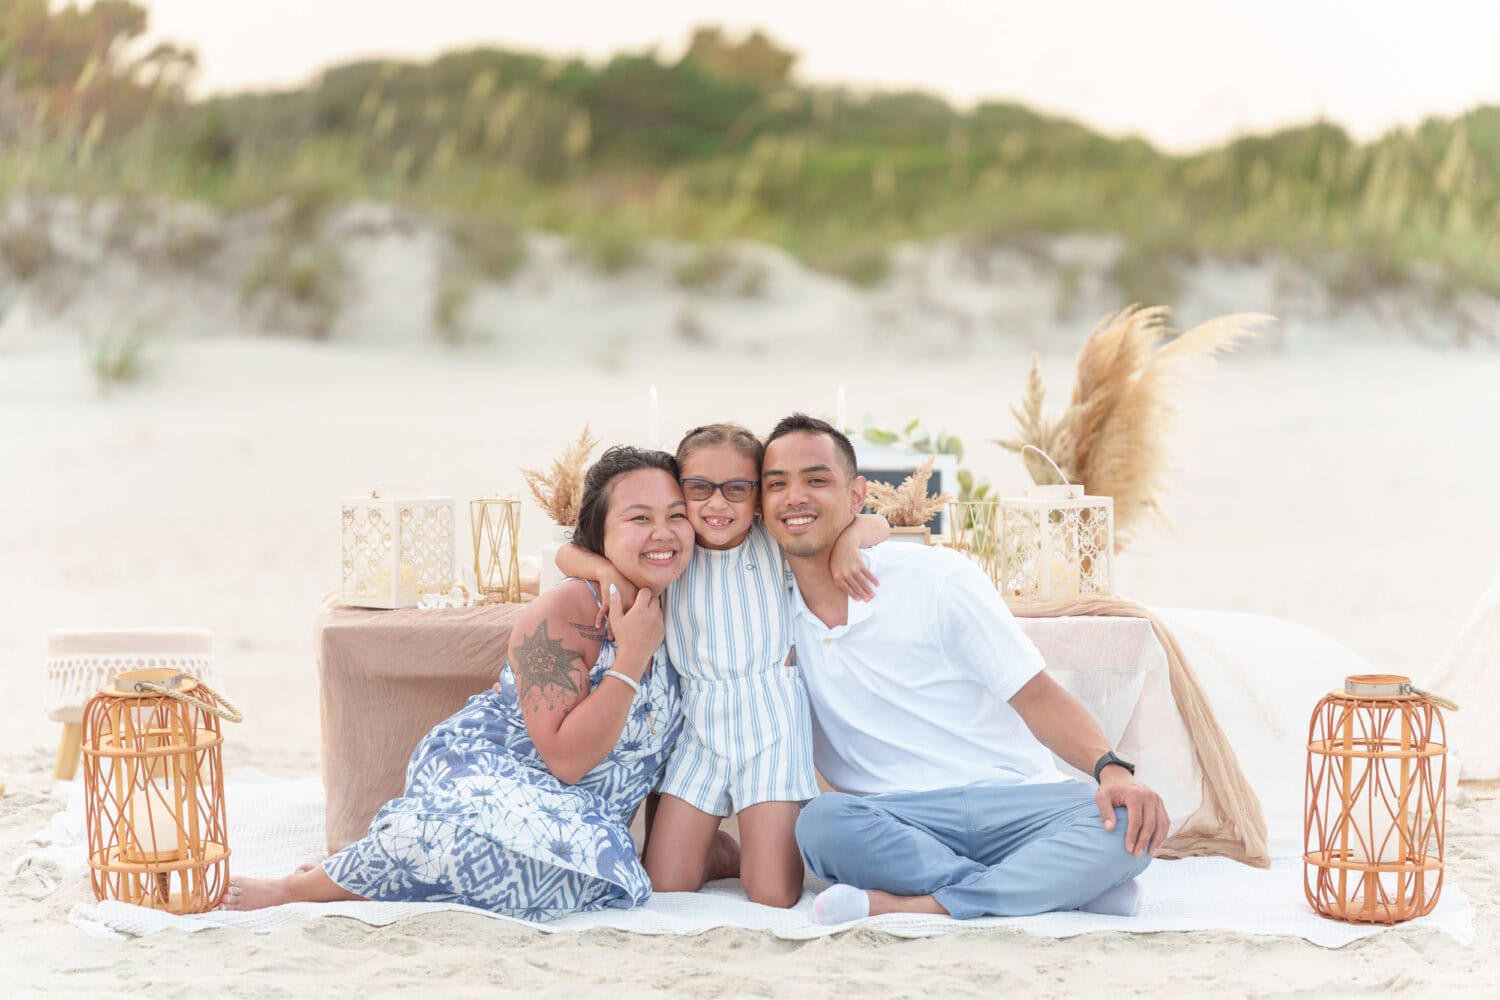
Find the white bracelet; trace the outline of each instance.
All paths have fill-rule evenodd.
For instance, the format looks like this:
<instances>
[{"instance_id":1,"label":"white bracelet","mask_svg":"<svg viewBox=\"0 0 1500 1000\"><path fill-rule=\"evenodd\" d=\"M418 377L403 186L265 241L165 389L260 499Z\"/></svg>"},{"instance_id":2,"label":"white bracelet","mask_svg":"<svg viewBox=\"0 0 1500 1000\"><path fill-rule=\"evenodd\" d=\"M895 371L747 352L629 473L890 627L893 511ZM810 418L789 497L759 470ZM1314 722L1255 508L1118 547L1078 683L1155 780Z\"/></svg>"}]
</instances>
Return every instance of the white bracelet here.
<instances>
[{"instance_id":1,"label":"white bracelet","mask_svg":"<svg viewBox=\"0 0 1500 1000\"><path fill-rule=\"evenodd\" d=\"M605 677L614 677L624 682L638 695L641 689L639 682L624 673L611 668L606 670L603 675Z\"/></svg>"}]
</instances>

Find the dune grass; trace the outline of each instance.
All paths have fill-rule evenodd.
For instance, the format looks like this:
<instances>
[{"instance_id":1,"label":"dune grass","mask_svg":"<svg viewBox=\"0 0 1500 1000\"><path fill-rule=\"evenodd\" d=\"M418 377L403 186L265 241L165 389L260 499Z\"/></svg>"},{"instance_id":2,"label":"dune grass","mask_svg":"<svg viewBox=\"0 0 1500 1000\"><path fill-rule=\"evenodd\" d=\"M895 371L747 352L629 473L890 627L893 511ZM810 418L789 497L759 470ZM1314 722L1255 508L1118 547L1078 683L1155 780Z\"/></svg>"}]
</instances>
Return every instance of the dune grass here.
<instances>
[{"instance_id":1,"label":"dune grass","mask_svg":"<svg viewBox=\"0 0 1500 1000\"><path fill-rule=\"evenodd\" d=\"M370 60L334 67L302 89L174 103L105 132L68 119L26 131L0 149L0 192L197 199L229 212L275 204L290 204L286 231L303 242L329 204L374 198L452 218L454 240L486 279L503 280L524 261L523 231L537 227L570 236L580 259L603 274L624 274L640 264L646 242L665 236L714 247L741 237L779 245L809 264L866 287L884 280L892 244L954 234L988 245L1073 230L1118 233L1126 247L1112 277L1126 299L1171 301L1177 265L1203 254L1249 259L1273 253L1325 269L1336 296L1359 297L1436 272L1444 289L1500 292L1500 107L1486 107L1358 143L1328 123L1292 128L1180 157L1011 104L985 103L964 112L921 93L864 93L799 84L790 74L795 60L760 35L737 44L709 30L676 62L651 54L623 54L597 64L491 49L456 51L425 63ZM312 265L316 252L290 274L265 265L261 280L315 303L325 301L337 269ZM47 265L45 250L0 234L0 256L33 273ZM715 262L707 257L679 283L712 282Z\"/></svg>"}]
</instances>

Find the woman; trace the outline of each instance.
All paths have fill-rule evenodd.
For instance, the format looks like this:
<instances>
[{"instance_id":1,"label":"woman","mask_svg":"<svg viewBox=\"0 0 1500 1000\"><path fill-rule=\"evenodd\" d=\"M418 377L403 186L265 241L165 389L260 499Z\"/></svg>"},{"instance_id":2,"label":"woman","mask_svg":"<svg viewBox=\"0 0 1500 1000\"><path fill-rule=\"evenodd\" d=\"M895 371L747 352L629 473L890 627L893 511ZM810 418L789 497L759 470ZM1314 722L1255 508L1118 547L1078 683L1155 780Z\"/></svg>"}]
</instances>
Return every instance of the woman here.
<instances>
[{"instance_id":1,"label":"woman","mask_svg":"<svg viewBox=\"0 0 1500 1000\"><path fill-rule=\"evenodd\" d=\"M574 543L610 560L640 592L627 609L614 587L607 596L613 641L594 626L601 598L587 581L569 580L530 604L513 631L506 664L495 689L472 697L463 709L437 726L418 746L408 767L406 795L381 807L366 837L313 867L278 880L232 878L224 907L242 911L294 901L378 900L458 902L525 919L545 919L583 910L641 905L650 895L650 884L627 829L632 815L659 777L682 723L676 675L665 660L662 611L656 596L681 574L693 552L694 539L671 455L618 446L607 451L587 474Z\"/></svg>"}]
</instances>

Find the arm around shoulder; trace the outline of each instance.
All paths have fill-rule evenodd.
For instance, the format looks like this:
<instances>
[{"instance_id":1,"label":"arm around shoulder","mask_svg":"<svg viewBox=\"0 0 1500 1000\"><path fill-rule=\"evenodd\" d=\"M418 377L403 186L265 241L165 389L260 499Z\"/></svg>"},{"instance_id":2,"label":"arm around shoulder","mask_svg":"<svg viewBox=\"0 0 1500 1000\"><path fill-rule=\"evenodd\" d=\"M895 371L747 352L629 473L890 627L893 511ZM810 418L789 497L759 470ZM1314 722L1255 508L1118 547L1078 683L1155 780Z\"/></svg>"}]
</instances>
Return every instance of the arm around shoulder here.
<instances>
[{"instance_id":1,"label":"arm around shoulder","mask_svg":"<svg viewBox=\"0 0 1500 1000\"><path fill-rule=\"evenodd\" d=\"M879 580L866 564L860 553L861 549L868 548L888 539L891 533L890 525L883 516L873 514L859 514L836 540L830 563L830 569L835 580L850 597L864 602L872 599Z\"/></svg>"},{"instance_id":2,"label":"arm around shoulder","mask_svg":"<svg viewBox=\"0 0 1500 1000\"><path fill-rule=\"evenodd\" d=\"M602 599L607 594L612 584L619 591L626 607L633 603L637 588L625 578L608 559L603 556L589 551L569 542L558 549L555 560L559 570L568 577L596 581ZM596 615L596 624L602 626L606 616L607 607L601 605Z\"/></svg>"}]
</instances>

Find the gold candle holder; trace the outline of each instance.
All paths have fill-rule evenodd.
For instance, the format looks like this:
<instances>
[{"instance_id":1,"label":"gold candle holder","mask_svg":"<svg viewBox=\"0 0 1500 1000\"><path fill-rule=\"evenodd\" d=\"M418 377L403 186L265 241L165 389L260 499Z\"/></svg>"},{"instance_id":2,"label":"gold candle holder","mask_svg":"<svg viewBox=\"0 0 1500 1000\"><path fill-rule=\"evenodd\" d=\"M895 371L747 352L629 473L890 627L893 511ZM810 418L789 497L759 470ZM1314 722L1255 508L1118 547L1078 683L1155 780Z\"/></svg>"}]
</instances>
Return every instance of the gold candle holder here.
<instances>
[{"instance_id":1,"label":"gold candle holder","mask_svg":"<svg viewBox=\"0 0 1500 1000\"><path fill-rule=\"evenodd\" d=\"M992 584L998 588L1001 568L1000 504L998 500L971 500L967 501L954 501L949 504L949 546L965 555L984 572Z\"/></svg>"},{"instance_id":2,"label":"gold candle holder","mask_svg":"<svg viewBox=\"0 0 1500 1000\"><path fill-rule=\"evenodd\" d=\"M480 595L498 595L500 600L514 604L521 600L521 587L518 552L520 500L514 497L499 498L489 497L471 500L470 507L474 552L474 570Z\"/></svg>"}]
</instances>

